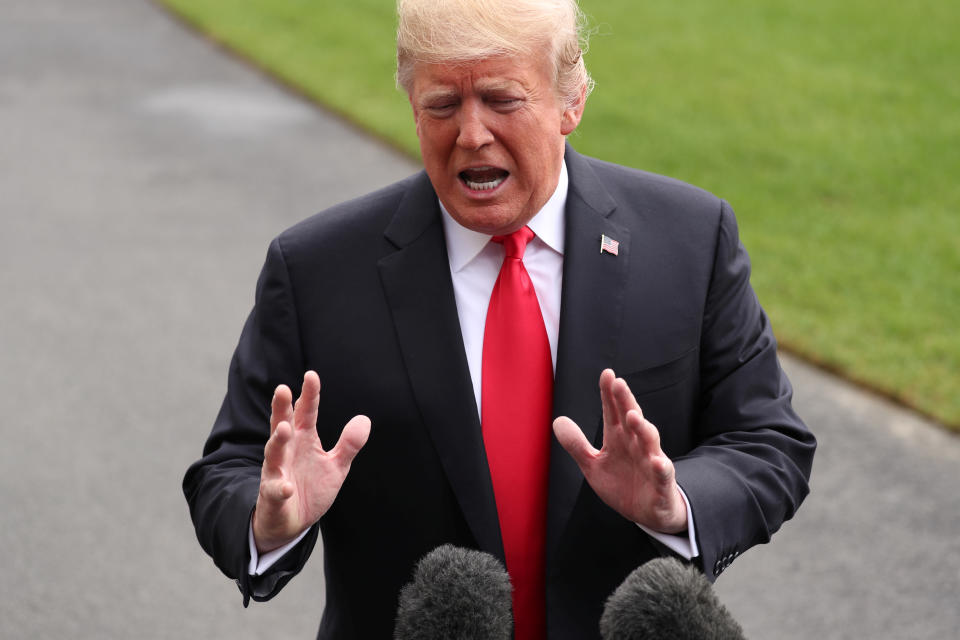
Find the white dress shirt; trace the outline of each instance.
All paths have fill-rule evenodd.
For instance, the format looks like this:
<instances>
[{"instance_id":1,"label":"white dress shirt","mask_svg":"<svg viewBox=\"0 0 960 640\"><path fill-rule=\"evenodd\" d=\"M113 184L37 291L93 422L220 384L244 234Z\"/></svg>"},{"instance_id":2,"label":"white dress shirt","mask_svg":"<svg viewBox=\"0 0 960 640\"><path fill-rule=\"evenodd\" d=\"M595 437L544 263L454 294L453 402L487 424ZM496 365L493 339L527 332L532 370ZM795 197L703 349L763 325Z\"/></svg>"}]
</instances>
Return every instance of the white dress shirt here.
<instances>
[{"instance_id":1,"label":"white dress shirt","mask_svg":"<svg viewBox=\"0 0 960 640\"><path fill-rule=\"evenodd\" d=\"M491 236L467 229L455 221L441 203L444 231L454 292L464 346L478 411L481 406L482 347L488 304L504 258L503 244L490 242ZM553 195L528 224L535 235L525 249L523 263L534 285L549 341L554 371L556 367L565 236L564 213L568 188L567 168L562 164L557 187ZM673 535L658 533L640 525L643 530L681 556L690 559L699 555L696 545L692 510L686 496L680 490L687 507L688 521L687 535ZM248 536L251 558L249 569L250 575L261 575L306 535L306 531L285 546L258 556L254 542L251 523Z\"/></svg>"}]
</instances>

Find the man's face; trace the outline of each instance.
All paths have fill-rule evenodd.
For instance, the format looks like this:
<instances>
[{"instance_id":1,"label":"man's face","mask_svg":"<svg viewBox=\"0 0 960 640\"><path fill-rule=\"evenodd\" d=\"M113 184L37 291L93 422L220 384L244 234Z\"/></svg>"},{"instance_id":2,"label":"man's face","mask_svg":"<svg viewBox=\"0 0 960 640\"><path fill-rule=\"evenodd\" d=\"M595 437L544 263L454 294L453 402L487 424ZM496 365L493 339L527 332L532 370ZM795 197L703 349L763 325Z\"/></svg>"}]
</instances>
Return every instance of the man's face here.
<instances>
[{"instance_id":1,"label":"man's face","mask_svg":"<svg viewBox=\"0 0 960 640\"><path fill-rule=\"evenodd\" d=\"M500 57L459 65L417 63L410 98L425 168L441 201L456 221L469 229L492 235L511 233L526 224L548 200L556 188L564 152L564 137L575 129L582 115L583 101L572 108L566 108L557 94L548 61L522 58Z\"/></svg>"}]
</instances>

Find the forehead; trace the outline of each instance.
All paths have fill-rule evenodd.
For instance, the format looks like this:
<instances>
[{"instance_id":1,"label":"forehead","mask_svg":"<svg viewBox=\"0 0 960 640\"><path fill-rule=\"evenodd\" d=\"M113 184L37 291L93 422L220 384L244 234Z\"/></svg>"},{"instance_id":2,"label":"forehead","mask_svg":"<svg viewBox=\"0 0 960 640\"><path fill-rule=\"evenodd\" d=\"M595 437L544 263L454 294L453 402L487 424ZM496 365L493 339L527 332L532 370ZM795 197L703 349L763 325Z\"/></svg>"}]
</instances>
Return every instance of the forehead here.
<instances>
[{"instance_id":1,"label":"forehead","mask_svg":"<svg viewBox=\"0 0 960 640\"><path fill-rule=\"evenodd\" d=\"M548 66L543 61L522 57L495 57L480 60L460 63L431 63L419 62L415 64L413 88L415 93L436 92L461 92L469 90L480 91L503 89L512 89L530 92L539 91L552 86Z\"/></svg>"}]
</instances>

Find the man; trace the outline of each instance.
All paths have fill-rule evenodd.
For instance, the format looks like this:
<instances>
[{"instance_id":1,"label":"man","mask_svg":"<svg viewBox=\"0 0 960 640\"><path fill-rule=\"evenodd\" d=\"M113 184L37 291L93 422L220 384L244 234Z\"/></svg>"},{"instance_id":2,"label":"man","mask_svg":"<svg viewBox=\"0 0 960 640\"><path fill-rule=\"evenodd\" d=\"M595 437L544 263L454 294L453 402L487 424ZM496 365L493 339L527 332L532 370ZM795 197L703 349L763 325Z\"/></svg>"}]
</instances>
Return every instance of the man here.
<instances>
[{"instance_id":1,"label":"man","mask_svg":"<svg viewBox=\"0 0 960 640\"><path fill-rule=\"evenodd\" d=\"M775 340L749 284L749 264L730 208L716 197L679 182L579 156L564 141L580 121L590 84L578 45L578 11L574 0L399 1L398 82L409 94L426 172L304 221L273 240L258 284L257 299L231 363L228 392L201 459L188 470L183 484L201 544L248 599L267 600L302 568L322 531L327 589L320 638L390 638L399 590L421 556L443 543L478 548L505 560L514 588L516 638L595 638L604 600L633 568L656 556L675 552L714 577L750 546L765 542L806 496L815 440L790 408L791 389L776 360Z\"/></svg>"}]
</instances>

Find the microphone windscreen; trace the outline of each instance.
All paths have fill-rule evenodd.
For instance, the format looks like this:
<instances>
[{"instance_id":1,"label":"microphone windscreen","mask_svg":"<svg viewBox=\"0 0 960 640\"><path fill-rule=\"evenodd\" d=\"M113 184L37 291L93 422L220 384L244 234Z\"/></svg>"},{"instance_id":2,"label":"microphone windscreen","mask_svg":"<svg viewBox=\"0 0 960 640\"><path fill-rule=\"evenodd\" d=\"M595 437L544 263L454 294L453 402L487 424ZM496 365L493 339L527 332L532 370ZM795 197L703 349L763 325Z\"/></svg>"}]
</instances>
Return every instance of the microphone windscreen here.
<instances>
[{"instance_id":1,"label":"microphone windscreen","mask_svg":"<svg viewBox=\"0 0 960 640\"><path fill-rule=\"evenodd\" d=\"M719 601L710 584L700 571L673 558L659 558L648 562L633 571L607 600L600 623L601 637L605 640L645 640L649 639L696 640L744 640L742 629L729 612Z\"/></svg>"},{"instance_id":2,"label":"microphone windscreen","mask_svg":"<svg viewBox=\"0 0 960 640\"><path fill-rule=\"evenodd\" d=\"M511 640L513 623L510 579L502 563L491 555L483 552L456 547L448 544L434 549L419 561L412 580L401 590L393 640L433 640L455 638L469 640Z\"/></svg>"}]
</instances>

